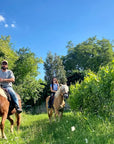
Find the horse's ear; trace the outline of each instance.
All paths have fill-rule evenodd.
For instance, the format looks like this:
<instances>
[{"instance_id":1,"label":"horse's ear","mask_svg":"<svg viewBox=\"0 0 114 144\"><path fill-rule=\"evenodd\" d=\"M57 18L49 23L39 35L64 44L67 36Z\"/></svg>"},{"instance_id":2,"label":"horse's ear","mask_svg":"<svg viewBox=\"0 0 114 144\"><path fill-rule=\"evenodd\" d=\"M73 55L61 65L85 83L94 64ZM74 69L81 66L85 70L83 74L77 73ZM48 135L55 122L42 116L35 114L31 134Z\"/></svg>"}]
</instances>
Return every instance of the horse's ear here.
<instances>
[{"instance_id":1,"label":"horse's ear","mask_svg":"<svg viewBox=\"0 0 114 144\"><path fill-rule=\"evenodd\" d=\"M62 84L59 85L62 86Z\"/></svg>"}]
</instances>

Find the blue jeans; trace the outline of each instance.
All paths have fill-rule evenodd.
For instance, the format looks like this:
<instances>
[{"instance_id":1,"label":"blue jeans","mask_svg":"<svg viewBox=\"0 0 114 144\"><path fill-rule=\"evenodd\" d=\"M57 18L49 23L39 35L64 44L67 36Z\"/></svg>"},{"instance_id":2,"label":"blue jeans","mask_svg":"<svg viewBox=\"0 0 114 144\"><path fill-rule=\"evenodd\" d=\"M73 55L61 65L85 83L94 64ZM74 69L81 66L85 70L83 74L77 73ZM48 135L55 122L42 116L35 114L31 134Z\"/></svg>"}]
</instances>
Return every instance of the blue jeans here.
<instances>
[{"instance_id":1,"label":"blue jeans","mask_svg":"<svg viewBox=\"0 0 114 144\"><path fill-rule=\"evenodd\" d=\"M8 91L11 97L16 105L19 106L18 99L16 94L12 87L2 87L4 88Z\"/></svg>"}]
</instances>

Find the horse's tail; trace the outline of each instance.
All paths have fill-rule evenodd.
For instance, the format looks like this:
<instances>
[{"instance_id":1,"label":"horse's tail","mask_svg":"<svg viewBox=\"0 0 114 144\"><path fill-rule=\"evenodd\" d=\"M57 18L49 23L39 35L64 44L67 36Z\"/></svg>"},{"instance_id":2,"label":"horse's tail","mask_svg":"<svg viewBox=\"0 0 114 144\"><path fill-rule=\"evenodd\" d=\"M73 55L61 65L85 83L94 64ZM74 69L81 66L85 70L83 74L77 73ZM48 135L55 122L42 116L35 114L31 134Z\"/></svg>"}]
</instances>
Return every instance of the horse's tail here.
<instances>
[{"instance_id":1,"label":"horse's tail","mask_svg":"<svg viewBox=\"0 0 114 144\"><path fill-rule=\"evenodd\" d=\"M50 98L50 97L49 95L46 99L46 107L48 113L48 102Z\"/></svg>"}]
</instances>

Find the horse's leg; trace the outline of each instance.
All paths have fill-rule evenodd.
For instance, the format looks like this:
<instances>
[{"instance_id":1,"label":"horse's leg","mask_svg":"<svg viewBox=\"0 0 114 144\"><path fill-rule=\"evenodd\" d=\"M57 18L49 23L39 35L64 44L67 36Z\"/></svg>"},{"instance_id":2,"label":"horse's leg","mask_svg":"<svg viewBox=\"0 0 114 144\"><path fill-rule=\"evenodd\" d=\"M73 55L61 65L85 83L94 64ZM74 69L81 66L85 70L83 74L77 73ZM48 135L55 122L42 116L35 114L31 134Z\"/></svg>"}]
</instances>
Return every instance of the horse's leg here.
<instances>
[{"instance_id":1,"label":"horse's leg","mask_svg":"<svg viewBox=\"0 0 114 144\"><path fill-rule=\"evenodd\" d=\"M10 130L13 134L13 129L14 123L13 119L9 116L6 118L10 121L11 127L10 126Z\"/></svg>"},{"instance_id":2,"label":"horse's leg","mask_svg":"<svg viewBox=\"0 0 114 144\"><path fill-rule=\"evenodd\" d=\"M60 112L59 117L59 119L60 121L63 115L63 112Z\"/></svg>"},{"instance_id":3,"label":"horse's leg","mask_svg":"<svg viewBox=\"0 0 114 144\"><path fill-rule=\"evenodd\" d=\"M52 108L48 108L48 102L50 98L50 97L49 95L46 99L46 107L49 119L49 120L51 124L52 113L53 115L53 109Z\"/></svg>"},{"instance_id":4,"label":"horse's leg","mask_svg":"<svg viewBox=\"0 0 114 144\"><path fill-rule=\"evenodd\" d=\"M4 125L5 121L7 118L7 113L4 113L2 117L1 124L1 132L2 138L7 139L6 135L5 137L4 129Z\"/></svg>"},{"instance_id":5,"label":"horse's leg","mask_svg":"<svg viewBox=\"0 0 114 144\"><path fill-rule=\"evenodd\" d=\"M16 120L17 128L17 132L19 130L21 118L21 115L16 113L15 116L16 114Z\"/></svg>"},{"instance_id":6,"label":"horse's leg","mask_svg":"<svg viewBox=\"0 0 114 144\"><path fill-rule=\"evenodd\" d=\"M51 123L53 111L52 107L51 109L48 109L48 115L50 123Z\"/></svg>"},{"instance_id":7,"label":"horse's leg","mask_svg":"<svg viewBox=\"0 0 114 144\"><path fill-rule=\"evenodd\" d=\"M56 108L55 110L55 122L56 120L56 115L60 116L59 115L59 112Z\"/></svg>"},{"instance_id":8,"label":"horse's leg","mask_svg":"<svg viewBox=\"0 0 114 144\"><path fill-rule=\"evenodd\" d=\"M60 109L65 107L65 101L63 100L60 106Z\"/></svg>"}]
</instances>

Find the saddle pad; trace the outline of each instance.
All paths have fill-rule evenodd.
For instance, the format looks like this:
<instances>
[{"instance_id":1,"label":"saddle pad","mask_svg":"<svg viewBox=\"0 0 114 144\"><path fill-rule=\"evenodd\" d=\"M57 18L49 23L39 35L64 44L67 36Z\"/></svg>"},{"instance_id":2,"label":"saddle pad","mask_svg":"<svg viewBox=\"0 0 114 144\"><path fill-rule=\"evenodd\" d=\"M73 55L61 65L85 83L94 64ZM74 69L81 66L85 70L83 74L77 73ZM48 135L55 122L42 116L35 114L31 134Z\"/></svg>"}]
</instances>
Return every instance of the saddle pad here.
<instances>
[{"instance_id":1,"label":"saddle pad","mask_svg":"<svg viewBox=\"0 0 114 144\"><path fill-rule=\"evenodd\" d=\"M7 100L7 96L4 90L0 87L0 95L6 98Z\"/></svg>"}]
</instances>

